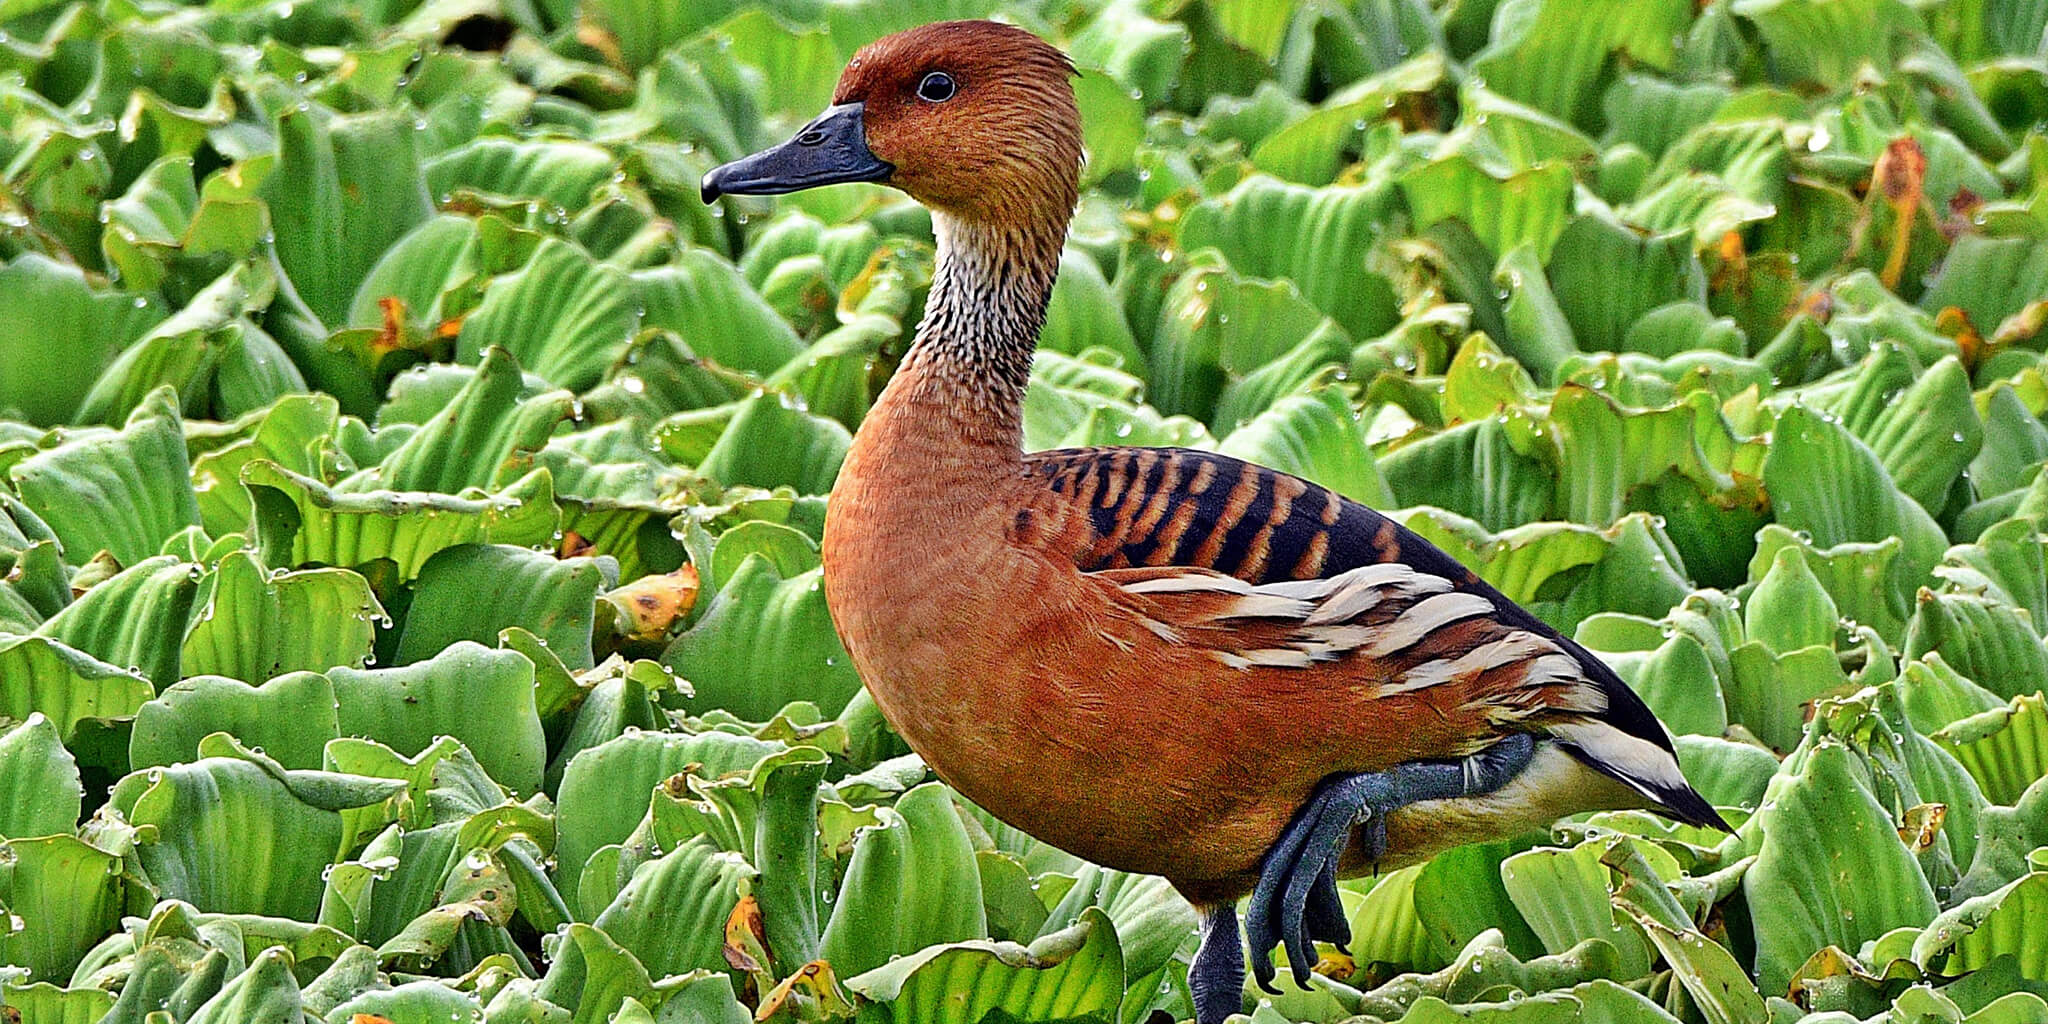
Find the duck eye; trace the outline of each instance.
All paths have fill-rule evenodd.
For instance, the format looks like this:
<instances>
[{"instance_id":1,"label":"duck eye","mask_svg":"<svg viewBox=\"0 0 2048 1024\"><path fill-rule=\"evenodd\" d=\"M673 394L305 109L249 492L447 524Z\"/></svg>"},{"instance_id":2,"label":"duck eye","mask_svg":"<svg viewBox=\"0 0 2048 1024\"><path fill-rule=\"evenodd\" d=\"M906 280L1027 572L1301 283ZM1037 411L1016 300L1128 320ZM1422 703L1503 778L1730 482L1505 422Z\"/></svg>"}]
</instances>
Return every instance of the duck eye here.
<instances>
[{"instance_id":1,"label":"duck eye","mask_svg":"<svg viewBox=\"0 0 2048 1024\"><path fill-rule=\"evenodd\" d=\"M917 94L919 98L929 102L938 103L951 99L957 93L957 84L950 74L942 71L933 71L924 76L917 88Z\"/></svg>"}]
</instances>

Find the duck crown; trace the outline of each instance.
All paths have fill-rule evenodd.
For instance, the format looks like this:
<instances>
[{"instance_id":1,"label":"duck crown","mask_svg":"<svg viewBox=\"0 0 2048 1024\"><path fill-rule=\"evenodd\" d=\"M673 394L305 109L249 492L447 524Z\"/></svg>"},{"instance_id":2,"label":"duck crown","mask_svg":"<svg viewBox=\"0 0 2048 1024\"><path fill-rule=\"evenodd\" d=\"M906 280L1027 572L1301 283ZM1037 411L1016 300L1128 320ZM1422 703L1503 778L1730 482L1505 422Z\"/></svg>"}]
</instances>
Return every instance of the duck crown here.
<instances>
[{"instance_id":1,"label":"duck crown","mask_svg":"<svg viewBox=\"0 0 2048 1024\"><path fill-rule=\"evenodd\" d=\"M929 206L963 220L1028 225L1057 222L1062 228L1076 201L1082 152L1081 122L1071 82L1076 68L1064 53L1027 31L992 21L954 21L926 25L885 37L860 49L844 69L833 98L835 109L860 104L867 150L894 168L887 181Z\"/></svg>"}]
</instances>

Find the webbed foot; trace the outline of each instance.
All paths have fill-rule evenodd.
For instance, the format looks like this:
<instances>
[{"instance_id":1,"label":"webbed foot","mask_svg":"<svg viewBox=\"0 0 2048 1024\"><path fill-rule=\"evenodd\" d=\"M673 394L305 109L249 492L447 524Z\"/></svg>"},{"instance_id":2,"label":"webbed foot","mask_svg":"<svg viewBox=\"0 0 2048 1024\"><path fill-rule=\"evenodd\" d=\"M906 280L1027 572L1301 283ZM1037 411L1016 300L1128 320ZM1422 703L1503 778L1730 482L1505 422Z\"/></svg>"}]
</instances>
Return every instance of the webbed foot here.
<instances>
[{"instance_id":1,"label":"webbed foot","mask_svg":"<svg viewBox=\"0 0 2048 1024\"><path fill-rule=\"evenodd\" d=\"M1386 850L1386 817L1395 810L1422 801L1481 795L1500 788L1527 767L1535 752L1535 738L1518 732L1505 737L1491 747L1458 761L1408 762L1380 772L1336 775L1324 779L1262 861L1259 880L1247 908L1247 933L1253 955L1251 966L1261 988L1276 995L1271 949L1284 943L1295 984L1306 989L1315 959L1313 942L1328 941L1342 949L1351 937L1335 884L1337 868L1355 827L1365 829L1362 839L1367 857L1376 862Z\"/></svg>"}]
</instances>

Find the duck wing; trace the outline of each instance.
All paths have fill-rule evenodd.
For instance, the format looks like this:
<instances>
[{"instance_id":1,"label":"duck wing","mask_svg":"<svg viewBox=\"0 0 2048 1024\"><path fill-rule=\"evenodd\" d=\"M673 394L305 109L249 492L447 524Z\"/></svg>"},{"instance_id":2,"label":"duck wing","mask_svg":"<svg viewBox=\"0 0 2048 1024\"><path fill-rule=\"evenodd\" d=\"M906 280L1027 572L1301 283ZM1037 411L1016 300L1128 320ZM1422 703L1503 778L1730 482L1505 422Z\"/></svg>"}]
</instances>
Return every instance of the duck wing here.
<instances>
[{"instance_id":1,"label":"duck wing","mask_svg":"<svg viewBox=\"0 0 2048 1024\"><path fill-rule=\"evenodd\" d=\"M1512 730L1543 733L1584 763L1640 792L1677 820L1723 829L1726 825L1680 773L1669 735L1647 706L1604 662L1501 594L1431 542L1364 505L1296 477L1219 454L1176 448L1089 448L1035 453L1026 463L1055 497L1086 513L1090 537L1074 554L1078 568L1118 587L1121 598L1166 637L1202 647L1227 666L1307 670L1337 662L1366 662L1359 675L1382 680L1380 697L1448 698L1453 694L1488 724L1465 749L1443 751L1445 757L1463 756Z\"/></svg>"}]
</instances>

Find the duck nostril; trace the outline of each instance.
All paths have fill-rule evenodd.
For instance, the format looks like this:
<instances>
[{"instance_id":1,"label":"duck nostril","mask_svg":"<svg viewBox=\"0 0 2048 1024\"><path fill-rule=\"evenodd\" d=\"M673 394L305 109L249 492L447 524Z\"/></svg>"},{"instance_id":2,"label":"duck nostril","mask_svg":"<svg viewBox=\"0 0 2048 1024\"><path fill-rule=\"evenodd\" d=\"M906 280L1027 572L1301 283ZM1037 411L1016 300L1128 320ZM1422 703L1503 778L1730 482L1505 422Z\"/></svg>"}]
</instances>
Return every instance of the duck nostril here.
<instances>
[{"instance_id":1,"label":"duck nostril","mask_svg":"<svg viewBox=\"0 0 2048 1024\"><path fill-rule=\"evenodd\" d=\"M800 145L813 146L820 144L825 140L826 135L823 131L812 129L798 135L795 141Z\"/></svg>"}]
</instances>

